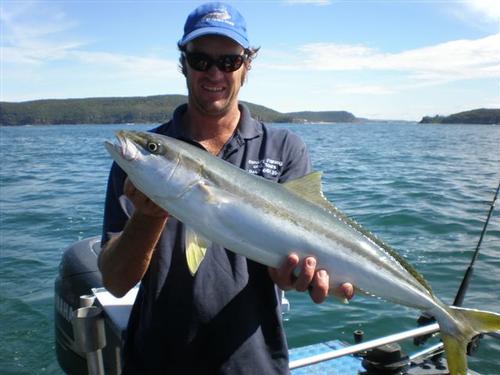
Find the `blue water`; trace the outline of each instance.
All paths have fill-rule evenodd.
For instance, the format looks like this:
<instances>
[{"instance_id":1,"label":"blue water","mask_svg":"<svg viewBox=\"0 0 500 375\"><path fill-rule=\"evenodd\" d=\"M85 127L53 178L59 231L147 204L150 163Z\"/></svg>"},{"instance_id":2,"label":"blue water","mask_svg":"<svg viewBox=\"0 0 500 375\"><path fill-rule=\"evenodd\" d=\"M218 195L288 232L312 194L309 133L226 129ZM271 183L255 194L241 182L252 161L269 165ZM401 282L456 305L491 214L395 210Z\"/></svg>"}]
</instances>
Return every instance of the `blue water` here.
<instances>
[{"instance_id":1,"label":"blue water","mask_svg":"<svg viewBox=\"0 0 500 375\"><path fill-rule=\"evenodd\" d=\"M315 168L324 172L323 185L325 195L340 208L400 251L431 283L436 294L445 302L451 303L477 242L493 195L500 178L500 126L389 124L381 123L368 125L350 124L324 125L284 125L300 135L309 146ZM103 199L110 160L101 143L112 138L115 130L123 128L147 129L151 126L99 125L69 126L0 127L1 166L0 179L0 283L0 374L61 374L54 353L53 320L53 284L61 254L66 246L80 239L100 234ZM287 293L293 309L286 317L286 327L290 346L294 347L337 338L350 341L354 330L363 329L368 339L414 327L418 312L358 295L348 306L332 300L316 306L303 294ZM475 270L473 281L464 305L500 311L500 214L498 208L491 220ZM470 358L470 367L484 374L496 375L500 373L500 340L485 338L476 357ZM409 352L417 350L410 344L404 346Z\"/></svg>"}]
</instances>

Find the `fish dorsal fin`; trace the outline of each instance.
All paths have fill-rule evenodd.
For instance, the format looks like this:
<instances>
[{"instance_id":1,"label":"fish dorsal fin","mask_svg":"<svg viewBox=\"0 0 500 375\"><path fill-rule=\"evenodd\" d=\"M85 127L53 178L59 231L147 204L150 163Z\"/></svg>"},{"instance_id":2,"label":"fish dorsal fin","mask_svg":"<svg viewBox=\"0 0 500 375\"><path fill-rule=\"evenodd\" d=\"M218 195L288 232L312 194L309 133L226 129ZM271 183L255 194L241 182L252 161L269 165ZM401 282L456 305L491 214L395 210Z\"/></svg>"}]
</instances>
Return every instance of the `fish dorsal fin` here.
<instances>
[{"instance_id":1,"label":"fish dorsal fin","mask_svg":"<svg viewBox=\"0 0 500 375\"><path fill-rule=\"evenodd\" d=\"M210 246L210 242L200 235L195 232L190 228L186 226L185 232L186 254L187 265L192 276L195 275L199 267L205 256L207 248Z\"/></svg>"},{"instance_id":2,"label":"fish dorsal fin","mask_svg":"<svg viewBox=\"0 0 500 375\"><path fill-rule=\"evenodd\" d=\"M316 205L322 208L356 230L360 232L367 238L382 248L391 256L423 286L432 296L432 290L429 285L420 273L413 268L403 257L392 248L358 223L350 218L327 200L322 191L321 184L321 172L316 171L308 174L300 178L288 181L282 184L287 190Z\"/></svg>"},{"instance_id":3,"label":"fish dorsal fin","mask_svg":"<svg viewBox=\"0 0 500 375\"><path fill-rule=\"evenodd\" d=\"M327 210L330 211L334 210L335 208L324 196L322 192L321 185L321 172L316 171L299 178L284 182L282 185L284 187L291 192L310 202Z\"/></svg>"}]
</instances>

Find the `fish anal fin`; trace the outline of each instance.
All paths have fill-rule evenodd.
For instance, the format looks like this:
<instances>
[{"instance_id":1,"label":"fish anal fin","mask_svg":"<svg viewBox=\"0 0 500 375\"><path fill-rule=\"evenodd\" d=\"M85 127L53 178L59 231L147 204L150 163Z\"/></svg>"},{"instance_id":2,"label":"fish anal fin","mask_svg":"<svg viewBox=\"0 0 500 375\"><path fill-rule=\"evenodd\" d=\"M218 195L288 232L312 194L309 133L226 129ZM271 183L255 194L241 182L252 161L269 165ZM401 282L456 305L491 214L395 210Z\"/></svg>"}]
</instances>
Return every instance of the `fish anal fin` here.
<instances>
[{"instance_id":1,"label":"fish anal fin","mask_svg":"<svg viewBox=\"0 0 500 375\"><path fill-rule=\"evenodd\" d=\"M199 267L205 256L207 248L210 246L210 242L195 232L190 228L186 227L186 233L185 237L186 249L185 251L188 268L192 276L195 275Z\"/></svg>"}]
</instances>

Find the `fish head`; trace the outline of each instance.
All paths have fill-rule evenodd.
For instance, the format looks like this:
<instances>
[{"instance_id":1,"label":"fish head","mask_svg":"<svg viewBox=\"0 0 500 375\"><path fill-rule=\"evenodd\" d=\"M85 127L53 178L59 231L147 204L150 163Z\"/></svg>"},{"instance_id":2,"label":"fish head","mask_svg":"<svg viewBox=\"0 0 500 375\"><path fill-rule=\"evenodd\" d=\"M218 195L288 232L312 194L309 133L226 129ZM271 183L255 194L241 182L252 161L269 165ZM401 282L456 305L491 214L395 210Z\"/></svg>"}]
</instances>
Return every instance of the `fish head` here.
<instances>
[{"instance_id":1,"label":"fish head","mask_svg":"<svg viewBox=\"0 0 500 375\"><path fill-rule=\"evenodd\" d=\"M123 169L136 188L145 194L157 204L161 201L172 198L179 194L176 190L175 186L170 186L173 174L177 167L179 160L178 154L174 148L169 146L169 138L153 133L129 131L119 131L116 135L117 141L114 143L106 141L105 146L107 150L116 163ZM165 186L169 186L168 190Z\"/></svg>"}]
</instances>

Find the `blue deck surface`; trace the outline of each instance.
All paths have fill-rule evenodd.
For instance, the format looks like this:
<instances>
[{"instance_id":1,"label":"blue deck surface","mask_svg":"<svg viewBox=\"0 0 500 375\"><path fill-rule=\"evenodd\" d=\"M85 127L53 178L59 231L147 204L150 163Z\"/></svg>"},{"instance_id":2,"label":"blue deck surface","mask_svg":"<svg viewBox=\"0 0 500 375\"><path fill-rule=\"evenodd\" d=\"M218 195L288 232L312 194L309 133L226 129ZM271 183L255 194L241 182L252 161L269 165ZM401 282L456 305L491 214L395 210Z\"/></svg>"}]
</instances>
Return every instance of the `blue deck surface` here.
<instances>
[{"instance_id":1,"label":"blue deck surface","mask_svg":"<svg viewBox=\"0 0 500 375\"><path fill-rule=\"evenodd\" d=\"M291 371L292 375L308 375L312 374L333 375L357 375L359 370L363 370L361 363L361 359L351 356L344 356L342 357L297 369ZM289 353L290 361L306 358L311 356L328 352L334 350L340 349L346 347L343 343L337 340L333 340L324 343L320 343L302 347L289 349Z\"/></svg>"}]
</instances>

